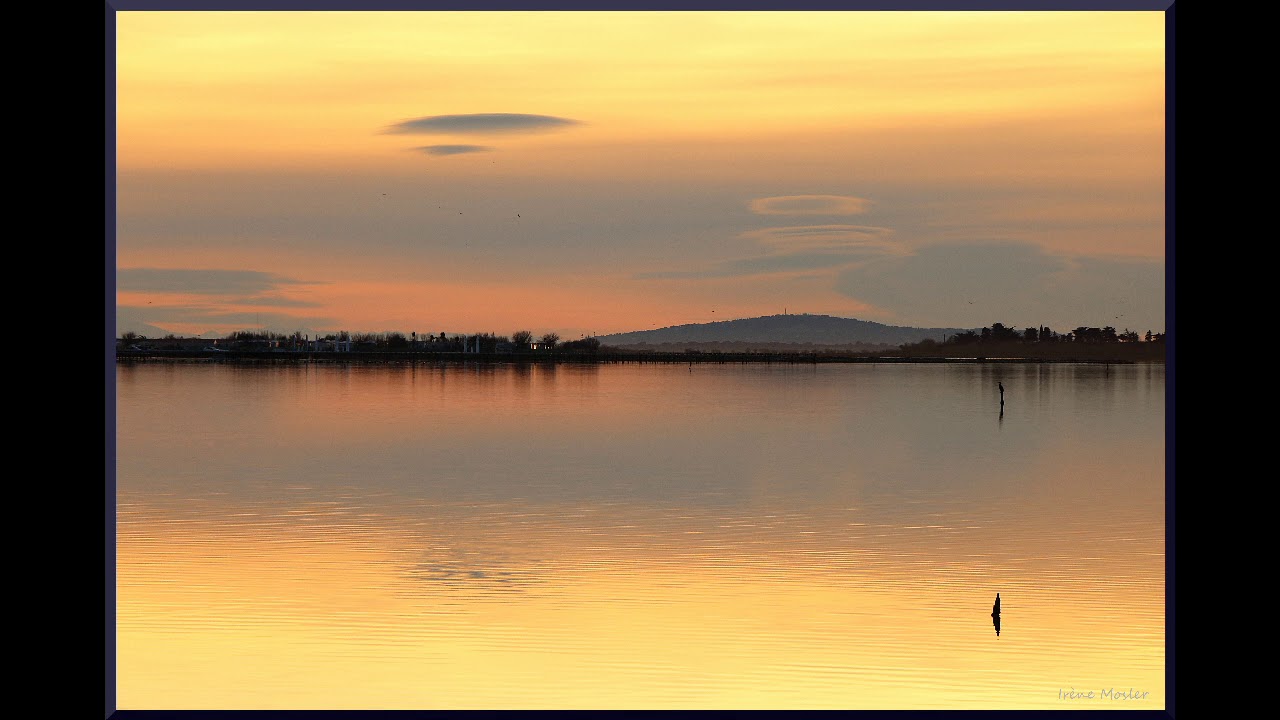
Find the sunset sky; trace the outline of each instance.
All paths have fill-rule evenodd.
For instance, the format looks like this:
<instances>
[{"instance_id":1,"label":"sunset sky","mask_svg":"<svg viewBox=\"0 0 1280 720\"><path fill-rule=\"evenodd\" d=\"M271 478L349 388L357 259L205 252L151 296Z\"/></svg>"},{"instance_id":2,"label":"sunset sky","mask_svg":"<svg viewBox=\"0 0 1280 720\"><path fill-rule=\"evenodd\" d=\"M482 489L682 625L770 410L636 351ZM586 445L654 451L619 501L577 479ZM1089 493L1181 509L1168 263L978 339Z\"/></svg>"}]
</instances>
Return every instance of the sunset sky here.
<instances>
[{"instance_id":1,"label":"sunset sky","mask_svg":"<svg viewBox=\"0 0 1280 720\"><path fill-rule=\"evenodd\" d=\"M1111 325L1143 332L1165 330L1165 15L1153 12L185 12L117 12L117 332L193 334L263 327L276 331L557 332L568 338L787 312L837 315L891 324L935 327Z\"/></svg>"}]
</instances>

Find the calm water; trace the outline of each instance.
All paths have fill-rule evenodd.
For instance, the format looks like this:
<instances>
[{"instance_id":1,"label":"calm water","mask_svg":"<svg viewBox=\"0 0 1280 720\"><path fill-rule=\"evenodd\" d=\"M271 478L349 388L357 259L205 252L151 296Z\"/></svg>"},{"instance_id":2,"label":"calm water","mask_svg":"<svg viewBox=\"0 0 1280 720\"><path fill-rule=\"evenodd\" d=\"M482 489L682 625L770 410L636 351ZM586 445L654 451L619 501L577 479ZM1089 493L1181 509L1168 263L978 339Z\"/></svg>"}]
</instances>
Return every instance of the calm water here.
<instances>
[{"instance_id":1,"label":"calm water","mask_svg":"<svg viewBox=\"0 0 1280 720\"><path fill-rule=\"evenodd\" d=\"M1164 456L1165 372L1163 366L953 365L426 367L252 367L195 363L119 365L118 372L118 706L125 709L280 708L1164 708ZM996 636L989 613L997 591L1003 603L1001 636ZM1139 699L1101 698L1111 688L1137 691ZM1007 405L1000 416L997 380L1006 387Z\"/></svg>"}]
</instances>

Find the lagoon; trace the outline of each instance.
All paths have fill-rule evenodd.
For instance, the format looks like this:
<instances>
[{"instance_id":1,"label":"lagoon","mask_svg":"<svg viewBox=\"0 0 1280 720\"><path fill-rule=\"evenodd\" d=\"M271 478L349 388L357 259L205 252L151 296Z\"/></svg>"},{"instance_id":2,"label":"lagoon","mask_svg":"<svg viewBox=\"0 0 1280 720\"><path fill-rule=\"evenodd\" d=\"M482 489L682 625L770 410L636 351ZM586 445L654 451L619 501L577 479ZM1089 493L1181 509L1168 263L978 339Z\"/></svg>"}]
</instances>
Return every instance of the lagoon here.
<instances>
[{"instance_id":1,"label":"lagoon","mask_svg":"<svg viewBox=\"0 0 1280 720\"><path fill-rule=\"evenodd\" d=\"M634 709L850 709L1115 708L1115 700L1063 699L1063 691L1133 690L1124 708L1165 707L1165 368L1162 364L472 365L250 365L172 361L117 365L117 587L118 707L125 709ZM989 614L999 591L1003 629L997 638ZM1007 389L1002 413L997 382Z\"/></svg>"}]
</instances>

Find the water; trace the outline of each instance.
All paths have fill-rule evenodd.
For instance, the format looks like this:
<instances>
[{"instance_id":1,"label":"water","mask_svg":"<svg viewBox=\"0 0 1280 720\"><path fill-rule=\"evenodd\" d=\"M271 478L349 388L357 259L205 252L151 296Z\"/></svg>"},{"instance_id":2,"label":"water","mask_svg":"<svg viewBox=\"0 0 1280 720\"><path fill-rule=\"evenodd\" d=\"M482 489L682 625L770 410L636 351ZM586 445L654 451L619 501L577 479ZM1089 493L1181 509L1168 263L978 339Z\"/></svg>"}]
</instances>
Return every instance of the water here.
<instances>
[{"instance_id":1,"label":"water","mask_svg":"<svg viewBox=\"0 0 1280 720\"><path fill-rule=\"evenodd\" d=\"M121 364L118 369L118 707L125 709L587 708L598 709L1164 708L1164 366L1155 365L675 365L400 367L192 364ZM1003 602L999 638L989 615L997 591ZM1136 700L1099 695L1137 690ZM1007 388L1003 417L996 382Z\"/></svg>"}]
</instances>

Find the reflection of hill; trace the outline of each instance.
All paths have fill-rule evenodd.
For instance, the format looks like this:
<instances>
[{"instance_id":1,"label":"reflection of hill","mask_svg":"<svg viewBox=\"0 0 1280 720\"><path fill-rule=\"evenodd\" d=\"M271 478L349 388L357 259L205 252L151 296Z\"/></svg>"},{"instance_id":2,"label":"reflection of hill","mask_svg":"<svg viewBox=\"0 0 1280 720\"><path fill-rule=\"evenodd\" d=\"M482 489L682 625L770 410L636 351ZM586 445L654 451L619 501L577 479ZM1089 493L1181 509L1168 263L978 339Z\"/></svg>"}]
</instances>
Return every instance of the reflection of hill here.
<instances>
[{"instance_id":1,"label":"reflection of hill","mask_svg":"<svg viewBox=\"0 0 1280 720\"><path fill-rule=\"evenodd\" d=\"M806 314L802 315L777 315L699 324L690 324L652 330L600 336L599 340L604 344L619 347L645 342L651 345L660 343L723 342L777 343L809 343L825 345L877 344L899 345L929 339L942 340L944 336L963 331L956 328L920 328L893 326L855 319Z\"/></svg>"}]
</instances>

